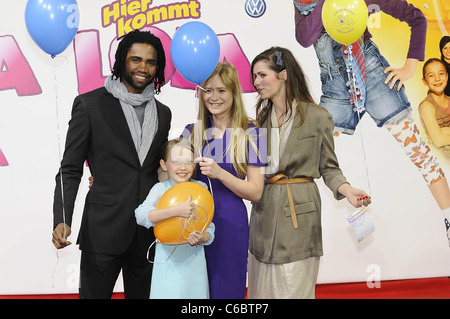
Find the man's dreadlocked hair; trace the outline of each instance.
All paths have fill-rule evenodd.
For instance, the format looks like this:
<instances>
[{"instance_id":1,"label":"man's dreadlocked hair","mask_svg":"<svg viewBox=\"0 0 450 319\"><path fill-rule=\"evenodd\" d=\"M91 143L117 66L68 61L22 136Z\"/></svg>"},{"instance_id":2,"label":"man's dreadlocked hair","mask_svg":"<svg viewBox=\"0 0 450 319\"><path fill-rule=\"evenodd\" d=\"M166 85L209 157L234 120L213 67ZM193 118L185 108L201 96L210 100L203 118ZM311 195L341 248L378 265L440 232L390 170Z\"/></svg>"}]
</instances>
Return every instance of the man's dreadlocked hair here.
<instances>
[{"instance_id":1,"label":"man's dreadlocked hair","mask_svg":"<svg viewBox=\"0 0 450 319\"><path fill-rule=\"evenodd\" d=\"M122 82L122 76L126 69L126 58L129 50L134 43L141 43L148 44L154 47L157 52L157 64L158 66L156 74L153 81L155 88L155 92L156 94L160 93L162 87L165 83L164 71L166 62L165 53L160 39L150 32L146 31L135 30L119 38L121 41L118 46L115 56L115 61L112 72L112 77L116 79L119 78Z\"/></svg>"}]
</instances>

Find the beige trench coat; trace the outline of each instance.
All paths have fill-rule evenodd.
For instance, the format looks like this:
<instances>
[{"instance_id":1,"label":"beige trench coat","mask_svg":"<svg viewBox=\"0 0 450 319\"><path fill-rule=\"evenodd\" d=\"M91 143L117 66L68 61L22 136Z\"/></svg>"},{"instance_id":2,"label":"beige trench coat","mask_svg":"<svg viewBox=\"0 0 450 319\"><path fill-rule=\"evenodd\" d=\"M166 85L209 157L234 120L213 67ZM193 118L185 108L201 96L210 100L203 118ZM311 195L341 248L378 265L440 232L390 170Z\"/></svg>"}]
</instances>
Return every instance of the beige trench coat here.
<instances>
[{"instance_id":1,"label":"beige trench coat","mask_svg":"<svg viewBox=\"0 0 450 319\"><path fill-rule=\"evenodd\" d=\"M292 222L287 193L287 186L283 184L270 184L266 182L260 201L252 206L250 221L250 234L249 249L256 259L265 263L287 263L310 257L323 255L322 244L321 213L321 201L319 192L315 182L289 184L292 193L299 227L295 229ZM302 103L306 113L306 118L302 125L298 127L298 118L295 118L284 152L280 157L278 171L266 175L267 180L278 174L284 174L290 179L302 177L323 178L325 184L333 193L334 197L339 200L345 197L336 191L346 180L342 173L334 150L333 123L331 114L323 107L310 103ZM270 145L271 117L269 113L265 122L260 125L267 130L268 154L270 155Z\"/></svg>"}]
</instances>

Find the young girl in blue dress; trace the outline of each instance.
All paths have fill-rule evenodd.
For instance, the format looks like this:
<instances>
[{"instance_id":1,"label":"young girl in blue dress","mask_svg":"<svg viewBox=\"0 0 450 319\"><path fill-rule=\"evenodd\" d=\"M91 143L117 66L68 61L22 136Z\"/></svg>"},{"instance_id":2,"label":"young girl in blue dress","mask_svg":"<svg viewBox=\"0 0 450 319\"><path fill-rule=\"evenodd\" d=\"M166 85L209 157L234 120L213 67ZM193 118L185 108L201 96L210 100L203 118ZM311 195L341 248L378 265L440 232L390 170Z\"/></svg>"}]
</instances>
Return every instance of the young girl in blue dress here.
<instances>
[{"instance_id":1,"label":"young girl in blue dress","mask_svg":"<svg viewBox=\"0 0 450 319\"><path fill-rule=\"evenodd\" d=\"M161 243L156 243L155 254L150 293L150 299L209 299L209 288L205 255L203 246L211 244L214 239L215 226L212 222L203 233L196 230L190 233L187 244L178 244L174 250L175 245L168 245ZM160 161L160 165L163 171L167 172L169 179L154 185L144 202L135 210L136 220L138 224L147 228L153 227L157 223L173 217L189 218L194 211L196 205L190 199L172 207L157 209L156 205L163 194L170 188L176 184L189 181L198 183L207 188L203 182L190 179L195 169L193 148L190 142L182 138L178 138L168 142L164 150L163 157Z\"/></svg>"}]
</instances>

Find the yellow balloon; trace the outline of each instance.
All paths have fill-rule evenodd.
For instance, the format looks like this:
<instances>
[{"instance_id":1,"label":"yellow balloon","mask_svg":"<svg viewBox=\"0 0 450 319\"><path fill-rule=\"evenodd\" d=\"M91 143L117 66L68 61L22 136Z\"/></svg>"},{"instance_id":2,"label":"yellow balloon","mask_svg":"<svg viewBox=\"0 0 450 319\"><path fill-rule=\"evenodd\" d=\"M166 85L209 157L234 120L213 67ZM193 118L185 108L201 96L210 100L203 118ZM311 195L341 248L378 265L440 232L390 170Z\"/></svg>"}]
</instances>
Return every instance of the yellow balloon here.
<instances>
[{"instance_id":1,"label":"yellow balloon","mask_svg":"<svg viewBox=\"0 0 450 319\"><path fill-rule=\"evenodd\" d=\"M361 0L326 0L323 6L322 13L322 19L325 29L334 40L340 43L347 45L354 43L363 35L367 27L368 11L365 1Z\"/></svg>"},{"instance_id":2,"label":"yellow balloon","mask_svg":"<svg viewBox=\"0 0 450 319\"><path fill-rule=\"evenodd\" d=\"M189 235L192 231L197 230L202 232L208 227L212 220L214 213L214 204L213 199L209 191L203 186L194 182L184 182L173 186L162 195L156 206L157 209L170 207L186 201L191 197L191 201L196 204L196 208L190 218L174 217L158 223L154 226L154 233L156 238L161 242L165 244L181 244L186 243Z\"/></svg>"}]
</instances>

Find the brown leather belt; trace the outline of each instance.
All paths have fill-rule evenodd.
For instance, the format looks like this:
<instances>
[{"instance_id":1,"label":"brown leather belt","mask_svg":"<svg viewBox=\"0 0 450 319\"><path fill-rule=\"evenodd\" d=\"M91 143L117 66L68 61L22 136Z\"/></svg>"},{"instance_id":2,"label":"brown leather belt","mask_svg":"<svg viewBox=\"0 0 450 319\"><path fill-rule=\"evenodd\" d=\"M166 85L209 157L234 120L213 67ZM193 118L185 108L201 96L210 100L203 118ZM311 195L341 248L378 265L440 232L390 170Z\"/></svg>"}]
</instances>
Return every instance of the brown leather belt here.
<instances>
[{"instance_id":1,"label":"brown leather belt","mask_svg":"<svg viewBox=\"0 0 450 319\"><path fill-rule=\"evenodd\" d=\"M286 184L287 188L288 197L290 208L291 217L293 225L294 228L298 228L298 223L296 215L294 203L291 191L289 185L290 184L295 183L312 182L314 178L307 178L309 177L301 178L297 178L289 179L283 174L279 174L267 180L268 183L273 184Z\"/></svg>"}]
</instances>

